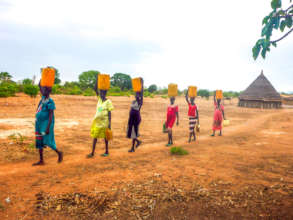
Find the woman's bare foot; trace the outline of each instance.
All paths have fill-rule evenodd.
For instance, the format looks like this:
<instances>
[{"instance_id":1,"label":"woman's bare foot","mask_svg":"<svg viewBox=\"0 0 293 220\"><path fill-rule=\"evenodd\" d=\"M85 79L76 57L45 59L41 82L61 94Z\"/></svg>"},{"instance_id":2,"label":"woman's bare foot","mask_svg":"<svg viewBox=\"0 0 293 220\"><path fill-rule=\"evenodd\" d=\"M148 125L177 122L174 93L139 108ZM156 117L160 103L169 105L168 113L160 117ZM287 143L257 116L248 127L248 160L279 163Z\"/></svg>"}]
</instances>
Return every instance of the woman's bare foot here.
<instances>
[{"instance_id":1,"label":"woman's bare foot","mask_svg":"<svg viewBox=\"0 0 293 220\"><path fill-rule=\"evenodd\" d=\"M143 142L138 140L137 143L136 148L138 148L142 143Z\"/></svg>"},{"instance_id":2,"label":"woman's bare foot","mask_svg":"<svg viewBox=\"0 0 293 220\"><path fill-rule=\"evenodd\" d=\"M88 158L93 158L94 156L95 155L91 153L86 156Z\"/></svg>"},{"instance_id":3,"label":"woman's bare foot","mask_svg":"<svg viewBox=\"0 0 293 220\"><path fill-rule=\"evenodd\" d=\"M61 163L63 160L63 152L60 151L58 154L58 163Z\"/></svg>"},{"instance_id":4,"label":"woman's bare foot","mask_svg":"<svg viewBox=\"0 0 293 220\"><path fill-rule=\"evenodd\" d=\"M45 164L43 161L38 161L40 162L37 162L31 165L34 166L41 166Z\"/></svg>"}]
</instances>

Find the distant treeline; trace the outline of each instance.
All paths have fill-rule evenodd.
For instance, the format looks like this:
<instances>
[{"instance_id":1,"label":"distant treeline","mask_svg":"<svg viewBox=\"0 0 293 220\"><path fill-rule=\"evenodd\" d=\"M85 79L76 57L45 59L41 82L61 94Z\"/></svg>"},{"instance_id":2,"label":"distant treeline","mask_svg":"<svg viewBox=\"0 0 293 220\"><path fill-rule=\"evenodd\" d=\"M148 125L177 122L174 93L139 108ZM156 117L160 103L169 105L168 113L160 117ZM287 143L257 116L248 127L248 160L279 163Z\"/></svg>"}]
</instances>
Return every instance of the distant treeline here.
<instances>
[{"instance_id":1,"label":"distant treeline","mask_svg":"<svg viewBox=\"0 0 293 220\"><path fill-rule=\"evenodd\" d=\"M59 70L56 71L55 78L55 84L52 89L52 94L80 95L89 96L95 96L94 88L97 75L101 72L93 70L87 71L80 74L77 81L61 83ZM34 82L34 80L27 78L17 82L15 82L11 79L14 77L7 72L0 72L0 97L6 97L13 96L19 92L23 92L35 98L39 91L38 85L37 87L38 82ZM132 90L132 86L131 79L130 75L122 73L115 73L111 78L111 87L107 94L110 96L129 96L133 94ZM144 88L144 96L153 98L155 95L160 96L163 98L167 98L168 88L159 88L157 85L153 84ZM211 91L204 89L198 89L198 96L208 98L213 95L213 91ZM239 92L227 91L223 93L224 97L239 97ZM179 89L178 94L181 95L186 94L187 90L186 88L185 90L181 91Z\"/></svg>"}]
</instances>

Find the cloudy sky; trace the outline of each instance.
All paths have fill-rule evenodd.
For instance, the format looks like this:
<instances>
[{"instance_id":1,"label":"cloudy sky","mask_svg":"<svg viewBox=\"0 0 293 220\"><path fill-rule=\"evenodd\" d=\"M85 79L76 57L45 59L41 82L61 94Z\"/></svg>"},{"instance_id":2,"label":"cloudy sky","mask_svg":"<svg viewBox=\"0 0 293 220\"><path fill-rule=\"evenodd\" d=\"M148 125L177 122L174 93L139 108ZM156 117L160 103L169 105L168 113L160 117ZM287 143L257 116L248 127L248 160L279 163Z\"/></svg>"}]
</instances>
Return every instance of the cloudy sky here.
<instances>
[{"instance_id":1,"label":"cloudy sky","mask_svg":"<svg viewBox=\"0 0 293 220\"><path fill-rule=\"evenodd\" d=\"M260 73L261 68L278 91L293 91L293 34L279 43L277 48L270 52L266 60L259 59L254 61L250 50L260 35L262 18L270 12L270 0L249 0L243 1L229 0L221 1L215 0L207 1L183 0L177 1L149 0L145 1L133 0L102 1L94 0L52 0L48 1L32 0L0 0L0 71L6 71L12 74L15 80L31 77L35 74L40 76L40 67L51 65L59 69L62 81L76 81L81 72L89 70L98 70L103 73L113 74L117 72L127 73L134 77L143 76L147 85L154 83L164 88L170 83L178 83L180 90L189 85L195 85L200 88L232 90L240 91L245 89ZM285 4L290 0L283 0Z\"/></svg>"}]
</instances>

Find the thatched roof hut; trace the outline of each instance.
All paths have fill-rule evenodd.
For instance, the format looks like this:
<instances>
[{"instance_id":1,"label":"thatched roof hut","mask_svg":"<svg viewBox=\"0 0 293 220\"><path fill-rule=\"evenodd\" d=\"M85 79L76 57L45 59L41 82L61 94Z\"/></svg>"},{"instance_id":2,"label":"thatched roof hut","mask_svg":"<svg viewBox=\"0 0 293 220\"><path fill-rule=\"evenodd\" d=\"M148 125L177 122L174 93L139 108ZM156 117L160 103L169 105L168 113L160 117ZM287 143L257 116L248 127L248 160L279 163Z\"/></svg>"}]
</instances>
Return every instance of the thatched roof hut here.
<instances>
[{"instance_id":1,"label":"thatched roof hut","mask_svg":"<svg viewBox=\"0 0 293 220\"><path fill-rule=\"evenodd\" d=\"M264 76L263 71L261 73L256 79L245 91L240 94L239 98L239 102L238 106L242 107L261 108L281 108L282 100L281 96L280 95L275 89L268 79Z\"/></svg>"}]
</instances>

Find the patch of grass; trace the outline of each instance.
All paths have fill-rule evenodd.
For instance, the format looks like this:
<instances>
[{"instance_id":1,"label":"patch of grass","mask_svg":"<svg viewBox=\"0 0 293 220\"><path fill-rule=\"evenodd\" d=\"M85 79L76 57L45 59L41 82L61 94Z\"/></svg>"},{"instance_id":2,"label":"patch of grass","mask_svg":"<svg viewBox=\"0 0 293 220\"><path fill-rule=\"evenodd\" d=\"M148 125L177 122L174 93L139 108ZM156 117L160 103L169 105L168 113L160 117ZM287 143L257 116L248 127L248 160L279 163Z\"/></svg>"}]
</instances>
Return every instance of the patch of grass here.
<instances>
[{"instance_id":1,"label":"patch of grass","mask_svg":"<svg viewBox=\"0 0 293 220\"><path fill-rule=\"evenodd\" d=\"M186 150L181 147L173 147L170 149L170 153L173 155L188 155L189 154L187 150Z\"/></svg>"},{"instance_id":2,"label":"patch of grass","mask_svg":"<svg viewBox=\"0 0 293 220\"><path fill-rule=\"evenodd\" d=\"M169 97L166 95L162 95L161 98L166 99Z\"/></svg>"},{"instance_id":3,"label":"patch of grass","mask_svg":"<svg viewBox=\"0 0 293 220\"><path fill-rule=\"evenodd\" d=\"M13 141L13 143L22 145L23 144L25 139L26 139L26 137L21 135L21 133L15 133L7 137L9 138L9 139Z\"/></svg>"},{"instance_id":4,"label":"patch of grass","mask_svg":"<svg viewBox=\"0 0 293 220\"><path fill-rule=\"evenodd\" d=\"M2 210L2 212L5 208L1 203L0 201L0 210Z\"/></svg>"}]
</instances>

